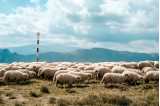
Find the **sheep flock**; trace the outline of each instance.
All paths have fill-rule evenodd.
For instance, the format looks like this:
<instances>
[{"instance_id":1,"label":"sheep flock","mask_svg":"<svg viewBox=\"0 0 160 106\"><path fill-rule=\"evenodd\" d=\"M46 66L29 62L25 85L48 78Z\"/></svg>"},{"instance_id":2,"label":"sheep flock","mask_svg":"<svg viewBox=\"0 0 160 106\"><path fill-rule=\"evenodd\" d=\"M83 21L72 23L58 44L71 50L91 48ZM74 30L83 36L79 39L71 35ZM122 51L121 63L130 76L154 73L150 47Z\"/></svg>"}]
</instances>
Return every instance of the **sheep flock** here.
<instances>
[{"instance_id":1,"label":"sheep flock","mask_svg":"<svg viewBox=\"0 0 160 106\"><path fill-rule=\"evenodd\" d=\"M157 61L142 61L138 62L111 62L91 63L87 63L67 62L55 62L51 63L43 62L35 62L29 63L17 62L9 64L0 64L0 81L5 83L6 84L10 82L17 82L29 80L34 79L43 79L51 81L56 86L71 86L79 84L88 83L92 80L100 81L99 82L99 84L107 85L108 84L119 84L123 83L128 84L133 84L133 85L137 84L141 82L144 83L148 83L151 81L158 83L159 79L159 62Z\"/></svg>"}]
</instances>

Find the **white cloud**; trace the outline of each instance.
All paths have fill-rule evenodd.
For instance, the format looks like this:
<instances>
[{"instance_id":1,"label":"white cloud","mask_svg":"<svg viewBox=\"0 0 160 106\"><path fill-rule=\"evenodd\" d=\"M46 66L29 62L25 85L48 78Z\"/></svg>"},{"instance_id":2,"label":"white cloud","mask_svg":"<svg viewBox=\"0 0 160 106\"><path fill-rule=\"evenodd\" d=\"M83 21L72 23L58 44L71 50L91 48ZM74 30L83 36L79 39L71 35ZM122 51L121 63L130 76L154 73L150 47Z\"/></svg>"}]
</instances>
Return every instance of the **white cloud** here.
<instances>
[{"instance_id":1,"label":"white cloud","mask_svg":"<svg viewBox=\"0 0 160 106\"><path fill-rule=\"evenodd\" d=\"M45 4L39 4L40 0L30 0L30 2L35 4L37 4L33 6L17 7L13 13L6 14L4 13L0 13L0 20L0 37L4 37L0 39L0 44L2 48L4 46L2 45L13 46L13 45L9 39L11 37L16 40L17 38L19 41L19 45L33 44L34 36L37 31L39 31L44 35L42 38L44 42L60 43L65 45L76 46L81 48L85 48L100 47L120 50L124 50L146 52L152 52L157 51L157 41L154 34L158 32L158 27L157 23L158 19L156 14L158 14L157 4L151 0L141 0L137 1L133 0L98 0L103 2L100 4L94 4L94 2L90 0L48 0ZM132 38L134 34L138 38L128 42L124 37L124 42L122 43L117 40L117 42L108 40L111 38L116 38L119 34L123 40L123 34L127 34ZM72 21L69 16L73 16L72 19L79 17L76 21ZM151 35L155 39L148 39ZM41 5L45 5L45 8L41 8ZM93 3L93 5L89 5L88 3ZM106 40L102 38L106 38L104 37L109 38ZM159 0L155 0L156 2ZM139 38L139 36L143 36Z\"/></svg>"}]
</instances>

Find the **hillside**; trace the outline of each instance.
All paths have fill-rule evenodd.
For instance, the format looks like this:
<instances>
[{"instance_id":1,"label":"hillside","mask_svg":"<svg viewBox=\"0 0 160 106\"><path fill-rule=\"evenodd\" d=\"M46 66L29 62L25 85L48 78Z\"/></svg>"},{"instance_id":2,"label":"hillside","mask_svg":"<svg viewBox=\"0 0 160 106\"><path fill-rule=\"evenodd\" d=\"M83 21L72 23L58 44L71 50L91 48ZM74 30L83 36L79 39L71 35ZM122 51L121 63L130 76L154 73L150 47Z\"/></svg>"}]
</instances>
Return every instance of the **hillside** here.
<instances>
[{"instance_id":1,"label":"hillside","mask_svg":"<svg viewBox=\"0 0 160 106\"><path fill-rule=\"evenodd\" d=\"M62 53L58 52L49 52L40 54L40 60L43 61L53 62L54 61L69 61L74 62L72 61L83 62L93 62L110 61L135 61L152 60L158 60L159 56L158 54L154 54L138 53L123 51L118 51L107 49L98 48L95 48L91 49L82 49L71 52ZM15 61L19 61L30 62L35 60L35 56L34 54L26 55L22 55L15 53L11 52L7 49L0 49L0 62L3 63L10 63Z\"/></svg>"}]
</instances>

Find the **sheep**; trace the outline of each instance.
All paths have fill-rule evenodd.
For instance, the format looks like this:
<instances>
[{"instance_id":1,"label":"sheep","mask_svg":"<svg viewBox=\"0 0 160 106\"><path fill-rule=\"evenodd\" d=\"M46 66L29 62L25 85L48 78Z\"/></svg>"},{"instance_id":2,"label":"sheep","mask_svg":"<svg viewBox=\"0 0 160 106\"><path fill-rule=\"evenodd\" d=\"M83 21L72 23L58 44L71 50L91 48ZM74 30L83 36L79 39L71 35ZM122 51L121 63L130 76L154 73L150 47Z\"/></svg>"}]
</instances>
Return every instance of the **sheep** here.
<instances>
[{"instance_id":1,"label":"sheep","mask_svg":"<svg viewBox=\"0 0 160 106\"><path fill-rule=\"evenodd\" d=\"M109 83L113 84L111 83L123 83L124 81L125 80L123 75L119 73L106 73L105 75L104 73L103 79L102 77L101 83L107 84Z\"/></svg>"},{"instance_id":2,"label":"sheep","mask_svg":"<svg viewBox=\"0 0 160 106\"><path fill-rule=\"evenodd\" d=\"M114 66L111 71L111 72L116 73L122 73L127 69L125 67L121 66Z\"/></svg>"},{"instance_id":3,"label":"sheep","mask_svg":"<svg viewBox=\"0 0 160 106\"><path fill-rule=\"evenodd\" d=\"M92 78L92 74L90 73L79 72L75 72L71 71L69 72L67 72L71 74L80 76L81 80L81 82L85 82L83 81L88 80Z\"/></svg>"},{"instance_id":4,"label":"sheep","mask_svg":"<svg viewBox=\"0 0 160 106\"><path fill-rule=\"evenodd\" d=\"M47 79L52 79L53 78L55 73L57 70L57 69L47 67L43 67L39 69L38 76L39 77Z\"/></svg>"},{"instance_id":5,"label":"sheep","mask_svg":"<svg viewBox=\"0 0 160 106\"><path fill-rule=\"evenodd\" d=\"M58 70L67 70L67 67L61 66L55 68Z\"/></svg>"},{"instance_id":6,"label":"sheep","mask_svg":"<svg viewBox=\"0 0 160 106\"><path fill-rule=\"evenodd\" d=\"M91 74L91 76L92 74L91 79L93 79L97 77L96 71L94 70L83 70L82 72Z\"/></svg>"},{"instance_id":7,"label":"sheep","mask_svg":"<svg viewBox=\"0 0 160 106\"><path fill-rule=\"evenodd\" d=\"M154 67L158 68L159 70L159 61L155 61L154 63Z\"/></svg>"},{"instance_id":8,"label":"sheep","mask_svg":"<svg viewBox=\"0 0 160 106\"><path fill-rule=\"evenodd\" d=\"M128 62L121 65L122 66L126 68L128 68L137 69L138 67L138 66L136 62Z\"/></svg>"},{"instance_id":9,"label":"sheep","mask_svg":"<svg viewBox=\"0 0 160 106\"><path fill-rule=\"evenodd\" d=\"M82 65L77 67L79 70L84 70L85 68L86 67Z\"/></svg>"},{"instance_id":10,"label":"sheep","mask_svg":"<svg viewBox=\"0 0 160 106\"><path fill-rule=\"evenodd\" d=\"M144 79L147 84L149 81L159 81L159 71L149 71L145 74Z\"/></svg>"},{"instance_id":11,"label":"sheep","mask_svg":"<svg viewBox=\"0 0 160 106\"><path fill-rule=\"evenodd\" d=\"M28 69L19 69L18 71L25 73L27 73L28 74L30 79L35 78L36 78L36 72L27 70Z\"/></svg>"},{"instance_id":12,"label":"sheep","mask_svg":"<svg viewBox=\"0 0 160 106\"><path fill-rule=\"evenodd\" d=\"M94 70L95 67L90 65L90 66L85 67L85 70Z\"/></svg>"},{"instance_id":13,"label":"sheep","mask_svg":"<svg viewBox=\"0 0 160 106\"><path fill-rule=\"evenodd\" d=\"M38 63L40 64L36 63L32 63L30 64L25 68L31 71L33 71L37 73L38 73L39 69L44 65L41 63L42 64Z\"/></svg>"},{"instance_id":14,"label":"sheep","mask_svg":"<svg viewBox=\"0 0 160 106\"><path fill-rule=\"evenodd\" d=\"M145 67L153 67L153 62L149 61L142 61L138 63L138 65L139 69L143 69Z\"/></svg>"},{"instance_id":15,"label":"sheep","mask_svg":"<svg viewBox=\"0 0 160 106\"><path fill-rule=\"evenodd\" d=\"M5 70L15 70L22 69L24 67L13 65L7 65L9 66L5 67Z\"/></svg>"},{"instance_id":16,"label":"sheep","mask_svg":"<svg viewBox=\"0 0 160 106\"><path fill-rule=\"evenodd\" d=\"M53 78L53 82L57 80L56 79L57 75L61 73L66 73L70 71L68 70L58 70L60 71L56 71Z\"/></svg>"},{"instance_id":17,"label":"sheep","mask_svg":"<svg viewBox=\"0 0 160 106\"><path fill-rule=\"evenodd\" d=\"M143 73L147 73L149 71L157 71L159 70L154 67L144 67L142 70Z\"/></svg>"},{"instance_id":18,"label":"sheep","mask_svg":"<svg viewBox=\"0 0 160 106\"><path fill-rule=\"evenodd\" d=\"M137 73L136 72L128 71L129 70L125 71L122 73L125 79L125 83L126 82L129 84L137 84L137 81L143 80L143 77Z\"/></svg>"},{"instance_id":19,"label":"sheep","mask_svg":"<svg viewBox=\"0 0 160 106\"><path fill-rule=\"evenodd\" d=\"M29 78L28 74L18 71L11 70L6 72L5 72L3 77L3 81L8 82L22 81L28 80Z\"/></svg>"},{"instance_id":20,"label":"sheep","mask_svg":"<svg viewBox=\"0 0 160 106\"><path fill-rule=\"evenodd\" d=\"M103 75L106 73L107 73L111 72L110 68L106 67L97 67L95 70L96 75L97 73L96 78L98 79L102 79Z\"/></svg>"},{"instance_id":21,"label":"sheep","mask_svg":"<svg viewBox=\"0 0 160 106\"><path fill-rule=\"evenodd\" d=\"M56 79L56 83L55 83L57 87L57 84L63 84L61 85L65 84L68 84L69 86L73 86L71 85L79 81L80 81L80 76L75 75L68 73L61 73L57 75Z\"/></svg>"},{"instance_id":22,"label":"sheep","mask_svg":"<svg viewBox=\"0 0 160 106\"><path fill-rule=\"evenodd\" d=\"M8 70L2 69L0 71L0 77L3 77L4 73Z\"/></svg>"},{"instance_id":23,"label":"sheep","mask_svg":"<svg viewBox=\"0 0 160 106\"><path fill-rule=\"evenodd\" d=\"M134 72L140 75L143 75L143 72L141 70L137 69L128 68L125 70L132 72Z\"/></svg>"}]
</instances>

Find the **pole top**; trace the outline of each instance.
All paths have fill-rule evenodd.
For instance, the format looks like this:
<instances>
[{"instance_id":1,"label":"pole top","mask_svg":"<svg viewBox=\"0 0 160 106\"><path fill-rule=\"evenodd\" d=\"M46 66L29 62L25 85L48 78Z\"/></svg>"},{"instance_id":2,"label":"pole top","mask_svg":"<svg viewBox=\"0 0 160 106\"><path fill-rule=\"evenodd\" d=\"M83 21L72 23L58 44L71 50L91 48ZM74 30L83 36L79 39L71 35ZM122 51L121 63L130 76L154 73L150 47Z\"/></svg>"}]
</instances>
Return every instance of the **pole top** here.
<instances>
[{"instance_id":1,"label":"pole top","mask_svg":"<svg viewBox=\"0 0 160 106\"><path fill-rule=\"evenodd\" d=\"M37 32L37 35L40 36L40 32Z\"/></svg>"}]
</instances>

